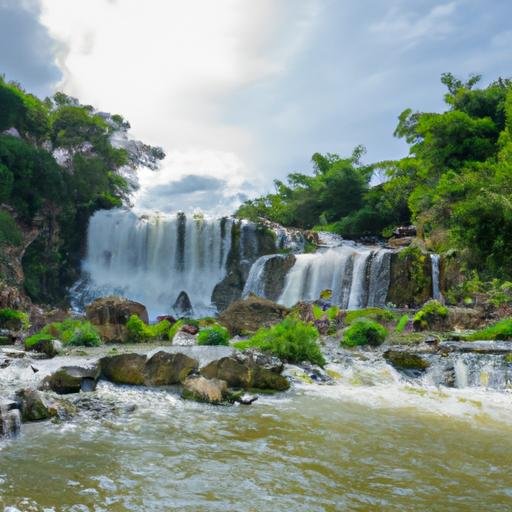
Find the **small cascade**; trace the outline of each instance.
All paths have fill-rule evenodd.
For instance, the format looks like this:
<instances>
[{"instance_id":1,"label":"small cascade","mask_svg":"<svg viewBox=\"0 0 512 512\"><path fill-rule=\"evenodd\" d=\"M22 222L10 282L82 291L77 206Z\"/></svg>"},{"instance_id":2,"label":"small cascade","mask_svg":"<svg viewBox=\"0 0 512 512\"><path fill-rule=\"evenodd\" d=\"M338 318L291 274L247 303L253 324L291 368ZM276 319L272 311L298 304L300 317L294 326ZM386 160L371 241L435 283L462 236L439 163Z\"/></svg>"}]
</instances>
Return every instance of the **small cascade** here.
<instances>
[{"instance_id":1,"label":"small cascade","mask_svg":"<svg viewBox=\"0 0 512 512\"><path fill-rule=\"evenodd\" d=\"M344 308L355 309L370 306L383 306L385 302L389 285L390 250L374 247L360 246L356 244L343 242L339 245L331 246L312 254L301 254L296 256L296 262L287 275L284 288L278 302L290 307L301 300L309 301L318 299L322 291L326 289L332 290L332 302Z\"/></svg>"},{"instance_id":2,"label":"small cascade","mask_svg":"<svg viewBox=\"0 0 512 512\"><path fill-rule=\"evenodd\" d=\"M433 299L438 300L442 300L442 297L440 289L440 254L430 254L432 269L432 295Z\"/></svg>"},{"instance_id":3,"label":"small cascade","mask_svg":"<svg viewBox=\"0 0 512 512\"><path fill-rule=\"evenodd\" d=\"M5 437L13 437L17 435L21 429L21 421L20 412L17 408L13 402L0 402L0 438Z\"/></svg>"},{"instance_id":4,"label":"small cascade","mask_svg":"<svg viewBox=\"0 0 512 512\"><path fill-rule=\"evenodd\" d=\"M267 255L261 257L252 265L246 282L243 290L242 297L247 297L251 293L252 293L261 297L265 297L265 286L266 280L265 271L266 263L276 255Z\"/></svg>"}]
</instances>

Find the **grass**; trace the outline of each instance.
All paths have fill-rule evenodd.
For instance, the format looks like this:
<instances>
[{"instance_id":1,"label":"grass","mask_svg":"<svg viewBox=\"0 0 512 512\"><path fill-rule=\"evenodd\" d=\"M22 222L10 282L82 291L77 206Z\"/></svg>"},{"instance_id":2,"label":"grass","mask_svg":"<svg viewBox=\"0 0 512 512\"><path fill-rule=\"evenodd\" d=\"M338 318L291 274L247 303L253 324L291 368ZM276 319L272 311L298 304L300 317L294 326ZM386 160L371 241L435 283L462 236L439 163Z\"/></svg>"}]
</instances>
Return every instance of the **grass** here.
<instances>
[{"instance_id":1,"label":"grass","mask_svg":"<svg viewBox=\"0 0 512 512\"><path fill-rule=\"evenodd\" d=\"M143 343L158 339L169 339L169 333L171 326L170 322L167 320L163 320L153 325L149 325L144 322L136 315L131 315L126 325L128 332L128 341L134 343Z\"/></svg>"},{"instance_id":2,"label":"grass","mask_svg":"<svg viewBox=\"0 0 512 512\"><path fill-rule=\"evenodd\" d=\"M508 318L498 321L498 322L478 331L474 332L465 338L470 341L483 340L512 340L512 318Z\"/></svg>"},{"instance_id":3,"label":"grass","mask_svg":"<svg viewBox=\"0 0 512 512\"><path fill-rule=\"evenodd\" d=\"M382 308L372 307L368 308L348 311L345 317L345 323L349 325L362 318L373 320L377 322L382 322L384 323L391 322L396 319L396 315L392 312Z\"/></svg>"},{"instance_id":4,"label":"grass","mask_svg":"<svg viewBox=\"0 0 512 512\"><path fill-rule=\"evenodd\" d=\"M219 325L212 325L201 329L198 334L198 345L212 345L216 346L221 345L225 346L229 345L229 341L230 337L229 332L226 328Z\"/></svg>"},{"instance_id":5,"label":"grass","mask_svg":"<svg viewBox=\"0 0 512 512\"><path fill-rule=\"evenodd\" d=\"M430 328L435 321L441 320L447 317L448 313L448 308L436 300L430 300L416 313L413 319L413 324L416 329L421 330L425 330Z\"/></svg>"},{"instance_id":6,"label":"grass","mask_svg":"<svg viewBox=\"0 0 512 512\"><path fill-rule=\"evenodd\" d=\"M350 347L366 345L377 346L383 343L388 333L387 329L375 321L365 318L360 318L347 328L347 329L344 333L341 344Z\"/></svg>"},{"instance_id":7,"label":"grass","mask_svg":"<svg viewBox=\"0 0 512 512\"><path fill-rule=\"evenodd\" d=\"M37 333L25 339L25 346L30 347L43 340L59 339L64 345L75 346L97 346L101 345L101 339L99 334L95 327L90 322L78 319L67 319L62 322L55 322L47 325Z\"/></svg>"},{"instance_id":8,"label":"grass","mask_svg":"<svg viewBox=\"0 0 512 512\"><path fill-rule=\"evenodd\" d=\"M20 327L26 329L29 327L29 318L27 314L23 312L9 308L0 309L0 327L5 328L15 328Z\"/></svg>"},{"instance_id":9,"label":"grass","mask_svg":"<svg viewBox=\"0 0 512 512\"><path fill-rule=\"evenodd\" d=\"M395 327L395 332L399 334L403 332L409 323L410 319L408 315L404 313L400 318Z\"/></svg>"}]
</instances>

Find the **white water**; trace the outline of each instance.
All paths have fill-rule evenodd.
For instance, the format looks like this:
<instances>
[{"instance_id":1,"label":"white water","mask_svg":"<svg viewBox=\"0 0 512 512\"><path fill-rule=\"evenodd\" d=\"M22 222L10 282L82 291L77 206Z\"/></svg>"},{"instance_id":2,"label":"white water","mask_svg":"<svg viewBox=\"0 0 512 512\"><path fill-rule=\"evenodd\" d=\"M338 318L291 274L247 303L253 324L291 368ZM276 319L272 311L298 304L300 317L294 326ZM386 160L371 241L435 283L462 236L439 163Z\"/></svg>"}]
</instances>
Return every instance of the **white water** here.
<instances>
[{"instance_id":1,"label":"white water","mask_svg":"<svg viewBox=\"0 0 512 512\"><path fill-rule=\"evenodd\" d=\"M97 211L90 220L87 243L87 254L82 268L87 278L74 290L85 303L96 297L111 294L118 294L143 303L147 307L151 317L161 314L168 314L181 291L185 291L190 299L195 314L204 315L212 313L211 297L215 285L222 280L226 272L226 262L231 245L231 219L188 218L183 215L166 216L157 214L138 217L130 210Z\"/></svg>"},{"instance_id":2,"label":"white water","mask_svg":"<svg viewBox=\"0 0 512 512\"><path fill-rule=\"evenodd\" d=\"M433 293L432 295L433 299L437 300L441 300L442 296L440 290L440 256L437 254L430 254L432 269L432 289Z\"/></svg>"},{"instance_id":3,"label":"white water","mask_svg":"<svg viewBox=\"0 0 512 512\"><path fill-rule=\"evenodd\" d=\"M322 291L327 289L332 290L332 302L344 308L355 309L369 306L384 305L389 285L389 268L391 251L375 247L360 246L352 243L344 243L340 245L321 250L313 254L305 254L297 255L295 264L287 275L284 289L278 301L284 305L291 306L302 300L315 300L319 298Z\"/></svg>"}]
</instances>

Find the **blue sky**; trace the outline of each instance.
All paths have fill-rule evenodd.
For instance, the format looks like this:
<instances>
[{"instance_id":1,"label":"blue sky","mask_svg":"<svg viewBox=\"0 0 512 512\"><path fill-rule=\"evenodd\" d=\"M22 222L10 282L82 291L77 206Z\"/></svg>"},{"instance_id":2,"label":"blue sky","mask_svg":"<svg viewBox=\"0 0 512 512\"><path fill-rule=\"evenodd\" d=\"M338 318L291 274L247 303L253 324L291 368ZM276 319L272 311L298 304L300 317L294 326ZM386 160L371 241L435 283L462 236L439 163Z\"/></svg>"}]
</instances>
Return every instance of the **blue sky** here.
<instances>
[{"instance_id":1,"label":"blue sky","mask_svg":"<svg viewBox=\"0 0 512 512\"><path fill-rule=\"evenodd\" d=\"M131 121L134 136L164 147L169 156L159 173L141 173L142 189L136 201L142 207L170 211L195 205L214 211L233 207L240 197L271 189L273 178L282 178L289 172L310 169L309 157L316 151L349 154L358 143L366 145L368 162L403 156L408 149L392 136L398 115L406 107L434 112L443 108L440 74L449 71L464 78L470 73L484 74L484 84L500 76L512 77L512 4L505 0L257 0L197 0L181 1L91 0L0 0L0 68L7 78L21 81L27 89L44 96L59 88L102 110L120 112ZM197 191L184 190L183 184L197 184Z\"/></svg>"}]
</instances>

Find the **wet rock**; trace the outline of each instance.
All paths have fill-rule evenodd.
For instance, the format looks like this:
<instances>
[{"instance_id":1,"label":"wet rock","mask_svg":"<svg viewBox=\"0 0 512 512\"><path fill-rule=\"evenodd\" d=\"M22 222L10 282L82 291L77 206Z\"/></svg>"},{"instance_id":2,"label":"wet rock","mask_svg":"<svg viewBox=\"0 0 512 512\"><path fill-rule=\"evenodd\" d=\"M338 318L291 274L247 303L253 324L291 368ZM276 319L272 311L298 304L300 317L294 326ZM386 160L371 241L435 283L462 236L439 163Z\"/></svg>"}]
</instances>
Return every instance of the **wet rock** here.
<instances>
[{"instance_id":1,"label":"wet rock","mask_svg":"<svg viewBox=\"0 0 512 512\"><path fill-rule=\"evenodd\" d=\"M0 398L0 438L5 437L14 437L20 432L21 426L20 412L16 403L12 401L2 401Z\"/></svg>"},{"instance_id":2,"label":"wet rock","mask_svg":"<svg viewBox=\"0 0 512 512\"><path fill-rule=\"evenodd\" d=\"M190 299L185 291L181 291L176 300L173 306L173 310L179 315L183 317L189 317L193 316L193 308Z\"/></svg>"},{"instance_id":3,"label":"wet rock","mask_svg":"<svg viewBox=\"0 0 512 512\"><path fill-rule=\"evenodd\" d=\"M145 381L145 371L146 355L132 353L104 357L100 360L101 376L105 379L111 382L120 384L143 385Z\"/></svg>"},{"instance_id":4,"label":"wet rock","mask_svg":"<svg viewBox=\"0 0 512 512\"><path fill-rule=\"evenodd\" d=\"M258 396L246 393L245 393L240 396L241 397L236 398L236 401L241 404L245 405L249 405L253 403L257 400L258 400Z\"/></svg>"},{"instance_id":5,"label":"wet rock","mask_svg":"<svg viewBox=\"0 0 512 512\"><path fill-rule=\"evenodd\" d=\"M227 328L232 336L254 332L261 327L267 327L279 322L289 313L289 309L272 301L251 295L245 299L238 300L229 306L219 317L219 322Z\"/></svg>"},{"instance_id":6,"label":"wet rock","mask_svg":"<svg viewBox=\"0 0 512 512\"><path fill-rule=\"evenodd\" d=\"M186 324L181 328L181 332L189 334L194 336L195 335L199 332L199 327L198 327L194 325Z\"/></svg>"},{"instance_id":7,"label":"wet rock","mask_svg":"<svg viewBox=\"0 0 512 512\"><path fill-rule=\"evenodd\" d=\"M131 315L135 314L146 323L149 323L148 313L146 308L143 304L123 298L112 296L96 300L86 307L86 318L97 327L104 342L120 342L122 343L127 341L127 331L125 326Z\"/></svg>"},{"instance_id":8,"label":"wet rock","mask_svg":"<svg viewBox=\"0 0 512 512\"><path fill-rule=\"evenodd\" d=\"M136 410L137 406L134 404L129 404L117 403L115 400L104 397L100 398L94 395L77 395L73 400L72 406L80 413L84 414L93 419L98 420L103 420L111 418L115 416L131 414Z\"/></svg>"},{"instance_id":9,"label":"wet rock","mask_svg":"<svg viewBox=\"0 0 512 512\"><path fill-rule=\"evenodd\" d=\"M17 334L7 329L0 329L0 346L3 346L14 345L18 337Z\"/></svg>"},{"instance_id":10,"label":"wet rock","mask_svg":"<svg viewBox=\"0 0 512 512\"><path fill-rule=\"evenodd\" d=\"M227 381L214 378L208 379L202 376L194 376L186 379L183 385L182 397L186 399L215 404L219 404L225 401L229 397Z\"/></svg>"},{"instance_id":11,"label":"wet rock","mask_svg":"<svg viewBox=\"0 0 512 512\"><path fill-rule=\"evenodd\" d=\"M44 390L51 390L59 394L64 394L77 393L81 391L87 392L95 390L100 373L99 365L95 365L90 367L68 366L62 367L52 374L44 378L41 387Z\"/></svg>"},{"instance_id":12,"label":"wet rock","mask_svg":"<svg viewBox=\"0 0 512 512\"><path fill-rule=\"evenodd\" d=\"M40 391L34 389L26 388L27 389L22 389L16 392L16 398L21 414L21 418L23 422L38 421L47 419L55 415L56 411L54 406L50 405L48 401Z\"/></svg>"},{"instance_id":13,"label":"wet rock","mask_svg":"<svg viewBox=\"0 0 512 512\"><path fill-rule=\"evenodd\" d=\"M197 340L195 336L184 331L178 331L174 336L172 340L172 344L178 346L192 346L197 344Z\"/></svg>"},{"instance_id":14,"label":"wet rock","mask_svg":"<svg viewBox=\"0 0 512 512\"><path fill-rule=\"evenodd\" d=\"M190 374L198 369L198 361L195 360L182 353L171 353L160 351L155 354L146 362L144 370L144 383L148 386L161 386L177 384L184 381Z\"/></svg>"},{"instance_id":15,"label":"wet rock","mask_svg":"<svg viewBox=\"0 0 512 512\"><path fill-rule=\"evenodd\" d=\"M430 366L429 362L419 355L415 353L402 350L387 350L383 355L386 361L398 370L409 370L424 371Z\"/></svg>"},{"instance_id":16,"label":"wet rock","mask_svg":"<svg viewBox=\"0 0 512 512\"><path fill-rule=\"evenodd\" d=\"M476 341L472 342L440 342L438 348L441 353L459 352L464 353L493 354L512 354L512 341Z\"/></svg>"},{"instance_id":17,"label":"wet rock","mask_svg":"<svg viewBox=\"0 0 512 512\"><path fill-rule=\"evenodd\" d=\"M25 349L28 351L32 351L41 353L46 355L50 358L54 357L60 353L63 349L63 345L59 340L55 339L50 340L46 339L43 339Z\"/></svg>"},{"instance_id":18,"label":"wet rock","mask_svg":"<svg viewBox=\"0 0 512 512\"><path fill-rule=\"evenodd\" d=\"M259 365L256 358L242 354L235 354L235 355L223 358L213 361L200 370L201 375L210 378L214 378L225 380L230 387L248 389L268 389L272 390L283 391L289 388L289 383L287 379L278 372L277 368L269 369L264 366Z\"/></svg>"}]
</instances>

